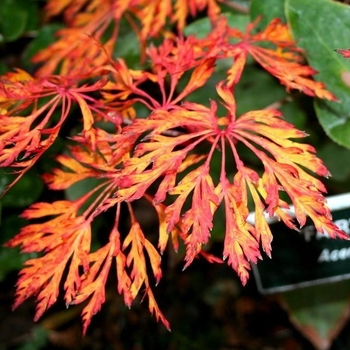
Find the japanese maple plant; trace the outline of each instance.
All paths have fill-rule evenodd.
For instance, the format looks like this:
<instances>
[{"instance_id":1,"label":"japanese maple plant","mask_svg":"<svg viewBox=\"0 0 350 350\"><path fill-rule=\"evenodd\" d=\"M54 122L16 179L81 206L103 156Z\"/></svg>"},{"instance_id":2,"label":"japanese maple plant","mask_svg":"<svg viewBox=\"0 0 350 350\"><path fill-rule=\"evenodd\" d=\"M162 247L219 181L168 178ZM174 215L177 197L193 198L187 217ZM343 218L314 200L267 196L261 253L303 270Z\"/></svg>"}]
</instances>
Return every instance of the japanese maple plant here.
<instances>
[{"instance_id":1,"label":"japanese maple plant","mask_svg":"<svg viewBox=\"0 0 350 350\"><path fill-rule=\"evenodd\" d=\"M305 63L302 52L293 40L288 26L277 17L262 29L257 18L242 30L229 23L222 8L231 4L222 0L169 1L74 0L65 1L49 0L44 9L46 21L60 15L66 26L56 32L56 41L32 57L37 69L31 74L19 68L0 76L0 164L13 170L17 176L7 189L19 181L54 144L67 123L73 123L64 148L56 157L56 167L41 176L50 190L63 191L86 179L96 179L96 185L77 198L35 203L23 211L22 217L32 221L5 245L11 247L20 246L23 253L39 253L26 262L19 276L14 307L18 307L26 299L35 296L37 301L36 320L63 295L67 307L87 301L82 313L84 334L94 315L105 301L105 285L112 268L117 274L117 289L129 308L138 295L147 299L150 312L169 329L169 323L160 309L154 296L154 286L162 279L162 255L166 249L182 250L185 269L199 256L213 263L225 262L235 270L244 285L249 277L250 264L262 259L262 251L271 256L271 232L266 218L275 216L289 227L298 230L310 217L319 232L326 232L332 237L344 238L345 234L333 223L324 196L326 189L319 177L329 177L329 171L315 153L314 147L300 141L306 134L284 119L281 112L271 106L237 115L235 92L248 63L253 61L282 84L288 92L297 91L315 98L335 101L336 97L321 83L312 78L317 72ZM123 25L132 28L139 40L140 61L131 67L127 61L114 55ZM158 240L149 239L135 214L134 204L141 199L149 204L158 216ZM216 257L207 249L218 208L223 208L225 224L222 256ZM109 232L104 232L106 244L96 248L93 222L107 211L114 214ZM201 12L210 18L211 29L205 36L187 35L183 28ZM259 171L241 157L243 147L251 151L262 165ZM215 79L211 94L197 101L195 92ZM214 156L220 163L218 176L213 176L212 169ZM128 219L130 223L127 232L122 232L120 227ZM254 224L247 220L250 210L255 212ZM294 207L295 217L287 210L291 203ZM217 74L218 67L225 67L224 74Z\"/></svg>"}]
</instances>

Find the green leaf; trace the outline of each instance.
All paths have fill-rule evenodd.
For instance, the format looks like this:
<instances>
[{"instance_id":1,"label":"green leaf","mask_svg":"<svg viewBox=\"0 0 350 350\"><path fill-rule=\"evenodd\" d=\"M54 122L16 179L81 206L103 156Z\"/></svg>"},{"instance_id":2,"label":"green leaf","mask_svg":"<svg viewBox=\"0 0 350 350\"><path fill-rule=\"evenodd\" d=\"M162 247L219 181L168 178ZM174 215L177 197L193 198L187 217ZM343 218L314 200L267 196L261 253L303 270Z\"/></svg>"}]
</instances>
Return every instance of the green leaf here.
<instances>
[{"instance_id":1,"label":"green leaf","mask_svg":"<svg viewBox=\"0 0 350 350\"><path fill-rule=\"evenodd\" d=\"M42 49L46 48L55 41L55 33L64 26L60 24L56 23L52 23L44 26L39 30L36 37L28 46L24 52L23 57L23 62L24 68L28 69L32 69L33 65L31 62L31 58Z\"/></svg>"},{"instance_id":2,"label":"green leaf","mask_svg":"<svg viewBox=\"0 0 350 350\"><path fill-rule=\"evenodd\" d=\"M289 102L282 105L280 109L282 113L285 120L292 124L297 128L301 130L305 129L307 125L307 116L304 110L302 110L298 104L293 100Z\"/></svg>"},{"instance_id":3,"label":"green leaf","mask_svg":"<svg viewBox=\"0 0 350 350\"><path fill-rule=\"evenodd\" d=\"M142 69L146 67L141 64L142 59L141 58L142 55L141 50L142 46L137 35L128 21L123 17L119 25L118 38L113 50L113 57L123 58L127 63L128 67L132 69ZM115 25L113 24L108 27L103 36L102 42L105 42L112 36L115 29Z\"/></svg>"},{"instance_id":4,"label":"green leaf","mask_svg":"<svg viewBox=\"0 0 350 350\"><path fill-rule=\"evenodd\" d=\"M23 261L21 259L22 257L20 253L20 249L13 249L5 247L0 246L0 282L4 280L9 272L11 272L15 270L19 270L23 267L22 266Z\"/></svg>"},{"instance_id":5,"label":"green leaf","mask_svg":"<svg viewBox=\"0 0 350 350\"><path fill-rule=\"evenodd\" d=\"M235 98L237 102L237 113L239 115L252 110L256 110L265 108L271 104L279 101L285 98L286 94L285 90L277 80L265 71L254 65L247 65L244 70L242 77L239 83L235 88Z\"/></svg>"},{"instance_id":6,"label":"green leaf","mask_svg":"<svg viewBox=\"0 0 350 350\"><path fill-rule=\"evenodd\" d=\"M340 48L350 48L349 34L350 12L350 7L341 3L328 0L286 0L286 16L292 31L294 37L300 47L305 50L305 55L310 65L319 72L314 79L324 82L326 86L339 100L339 102L330 102L322 100L315 100L315 107L320 123L329 137L336 142L350 149L350 62L333 50Z\"/></svg>"},{"instance_id":7,"label":"green leaf","mask_svg":"<svg viewBox=\"0 0 350 350\"><path fill-rule=\"evenodd\" d=\"M17 39L21 36L26 32L36 30L39 26L39 7L37 1L29 0L2 0L0 8L0 40L9 41L13 41Z\"/></svg>"},{"instance_id":8,"label":"green leaf","mask_svg":"<svg viewBox=\"0 0 350 350\"><path fill-rule=\"evenodd\" d=\"M114 56L123 58L127 63L129 68L136 69L141 69L140 62L141 58L141 46L136 34L134 31L130 30L129 32L119 36L117 42L114 52Z\"/></svg>"},{"instance_id":9,"label":"green leaf","mask_svg":"<svg viewBox=\"0 0 350 350\"><path fill-rule=\"evenodd\" d=\"M20 350L38 350L46 348L48 344L48 330L40 326L36 326L31 329L31 334L30 332L31 337L24 342L18 347L15 349Z\"/></svg>"},{"instance_id":10,"label":"green leaf","mask_svg":"<svg viewBox=\"0 0 350 350\"><path fill-rule=\"evenodd\" d=\"M316 100L315 103L315 108L317 116L321 125L326 133L332 140L340 145L345 147L350 148L350 122L349 118L350 116L350 112L340 110L341 107L337 108L333 108L329 107L328 103L322 101ZM346 101L346 106L349 106L349 101Z\"/></svg>"},{"instance_id":11,"label":"green leaf","mask_svg":"<svg viewBox=\"0 0 350 350\"><path fill-rule=\"evenodd\" d=\"M318 157L322 159L332 175L332 181L345 181L350 178L350 162L348 161L350 158L350 150L340 146L330 141L321 146L317 148L317 153Z\"/></svg>"},{"instance_id":12,"label":"green leaf","mask_svg":"<svg viewBox=\"0 0 350 350\"><path fill-rule=\"evenodd\" d=\"M101 180L96 178L87 178L76 183L71 186L64 191L66 199L72 201L76 200L77 199L86 194L101 184ZM84 212L96 199L101 192L102 191L97 191L97 193L94 193L84 204L80 210L80 213Z\"/></svg>"},{"instance_id":13,"label":"green leaf","mask_svg":"<svg viewBox=\"0 0 350 350\"><path fill-rule=\"evenodd\" d=\"M43 189L43 183L40 177L34 169L27 172L0 200L3 207L11 207L22 208L28 206L34 202L40 195ZM3 193L7 188L7 187L16 177L11 169L7 168L2 168L0 171L0 193Z\"/></svg>"},{"instance_id":14,"label":"green leaf","mask_svg":"<svg viewBox=\"0 0 350 350\"><path fill-rule=\"evenodd\" d=\"M37 257L37 254L25 254L21 253L19 248L12 248L4 247L0 246L0 282L4 280L8 274L13 271L17 271L23 268L23 264L29 259Z\"/></svg>"},{"instance_id":15,"label":"green leaf","mask_svg":"<svg viewBox=\"0 0 350 350\"><path fill-rule=\"evenodd\" d=\"M279 18L285 23L286 21L284 9L285 4L285 0L252 0L250 6L250 17L253 22L257 17L262 16L261 21L258 26L257 29L265 28L270 21L275 18Z\"/></svg>"},{"instance_id":16,"label":"green leaf","mask_svg":"<svg viewBox=\"0 0 350 350\"><path fill-rule=\"evenodd\" d=\"M184 34L187 36L193 35L199 38L203 38L207 36L212 30L212 26L209 18L205 17L195 21L188 25L184 29ZM246 26L249 22L249 16L243 14L229 13L222 13L227 19L229 26L235 28L239 29L241 31L245 31Z\"/></svg>"},{"instance_id":17,"label":"green leaf","mask_svg":"<svg viewBox=\"0 0 350 350\"><path fill-rule=\"evenodd\" d=\"M10 6L4 5L0 6L0 30L1 40L8 41L14 41L22 35L25 30L27 24L28 16L25 10L18 9L14 6Z\"/></svg>"},{"instance_id":18,"label":"green leaf","mask_svg":"<svg viewBox=\"0 0 350 350\"><path fill-rule=\"evenodd\" d=\"M99 179L93 178L89 178L80 181L74 184L64 191L67 199L73 201L79 198L85 194L93 189L100 184L101 184L101 180Z\"/></svg>"},{"instance_id":19,"label":"green leaf","mask_svg":"<svg viewBox=\"0 0 350 350\"><path fill-rule=\"evenodd\" d=\"M204 38L209 34L212 29L212 26L210 21L208 17L204 17L195 21L188 25L184 28L184 33L187 37L192 35L198 38Z\"/></svg>"},{"instance_id":20,"label":"green leaf","mask_svg":"<svg viewBox=\"0 0 350 350\"><path fill-rule=\"evenodd\" d=\"M288 313L291 321L302 334L314 345L316 349L329 349L333 340L342 329L349 317L348 313L350 290L350 281L343 281L339 282L315 286L294 290L289 292L281 293L280 298Z\"/></svg>"},{"instance_id":21,"label":"green leaf","mask_svg":"<svg viewBox=\"0 0 350 350\"><path fill-rule=\"evenodd\" d=\"M27 31L25 32L32 31L37 31L40 25L40 16L39 1L37 0L16 0L15 2L19 8L25 8L27 15L28 18L25 30Z\"/></svg>"},{"instance_id":22,"label":"green leaf","mask_svg":"<svg viewBox=\"0 0 350 350\"><path fill-rule=\"evenodd\" d=\"M0 75L6 74L5 73L9 70L6 64L2 62L0 62Z\"/></svg>"},{"instance_id":23,"label":"green leaf","mask_svg":"<svg viewBox=\"0 0 350 350\"><path fill-rule=\"evenodd\" d=\"M15 212L14 214L6 217L0 223L0 233L1 231L0 240L0 281L4 280L9 272L19 270L23 267L24 262L31 258L37 257L37 253L25 254L20 254L20 248L8 248L1 245L14 237L27 222L25 219L18 217L18 213Z\"/></svg>"}]
</instances>

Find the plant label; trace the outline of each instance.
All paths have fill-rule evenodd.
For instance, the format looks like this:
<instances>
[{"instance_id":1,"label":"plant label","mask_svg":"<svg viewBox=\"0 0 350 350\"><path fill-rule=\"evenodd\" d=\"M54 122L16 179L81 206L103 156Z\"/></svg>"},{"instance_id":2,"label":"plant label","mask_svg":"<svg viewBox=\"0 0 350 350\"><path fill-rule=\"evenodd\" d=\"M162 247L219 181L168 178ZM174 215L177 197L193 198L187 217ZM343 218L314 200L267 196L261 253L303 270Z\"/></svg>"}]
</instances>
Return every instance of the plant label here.
<instances>
[{"instance_id":1,"label":"plant label","mask_svg":"<svg viewBox=\"0 0 350 350\"><path fill-rule=\"evenodd\" d=\"M308 286L332 282L350 278L350 240L332 239L326 234L318 233L310 219L300 232L287 228L283 222L278 222L274 217L270 221L271 231L273 235L272 248L272 259L266 257L256 265L252 265L253 271L258 288L261 293L266 294L286 291ZM350 239L350 193L327 197L327 204L331 210L334 223L348 235ZM254 212L249 217L250 222L254 220Z\"/></svg>"}]
</instances>

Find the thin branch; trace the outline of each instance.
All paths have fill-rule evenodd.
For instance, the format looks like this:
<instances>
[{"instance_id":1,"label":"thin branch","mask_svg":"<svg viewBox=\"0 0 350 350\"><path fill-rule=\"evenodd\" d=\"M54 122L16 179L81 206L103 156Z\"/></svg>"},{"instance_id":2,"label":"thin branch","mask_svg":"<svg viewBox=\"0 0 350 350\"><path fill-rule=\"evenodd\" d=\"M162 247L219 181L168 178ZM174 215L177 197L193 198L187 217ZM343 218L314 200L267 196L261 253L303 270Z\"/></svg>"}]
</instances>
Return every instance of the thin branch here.
<instances>
[{"instance_id":1,"label":"thin branch","mask_svg":"<svg viewBox=\"0 0 350 350\"><path fill-rule=\"evenodd\" d=\"M225 4L230 7L237 11L242 13L247 14L249 13L249 10L247 6L241 4L234 1L229 1L225 2Z\"/></svg>"}]
</instances>

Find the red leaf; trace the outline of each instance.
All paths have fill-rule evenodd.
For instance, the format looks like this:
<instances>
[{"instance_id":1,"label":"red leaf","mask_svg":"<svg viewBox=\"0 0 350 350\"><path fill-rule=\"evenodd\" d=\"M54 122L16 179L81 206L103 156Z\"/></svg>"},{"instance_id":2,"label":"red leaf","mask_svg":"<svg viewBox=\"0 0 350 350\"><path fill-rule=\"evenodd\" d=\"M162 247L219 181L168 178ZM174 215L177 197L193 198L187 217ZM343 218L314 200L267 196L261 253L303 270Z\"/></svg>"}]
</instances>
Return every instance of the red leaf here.
<instances>
[{"instance_id":1,"label":"red leaf","mask_svg":"<svg viewBox=\"0 0 350 350\"><path fill-rule=\"evenodd\" d=\"M350 49L338 49L334 50L338 53L339 53L345 58L350 58Z\"/></svg>"}]
</instances>

